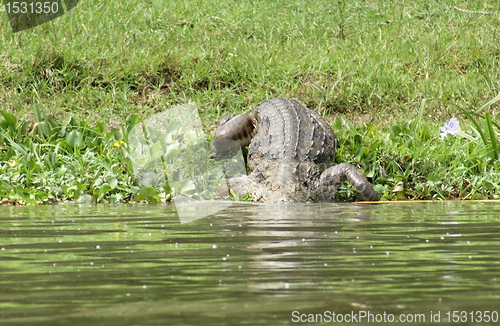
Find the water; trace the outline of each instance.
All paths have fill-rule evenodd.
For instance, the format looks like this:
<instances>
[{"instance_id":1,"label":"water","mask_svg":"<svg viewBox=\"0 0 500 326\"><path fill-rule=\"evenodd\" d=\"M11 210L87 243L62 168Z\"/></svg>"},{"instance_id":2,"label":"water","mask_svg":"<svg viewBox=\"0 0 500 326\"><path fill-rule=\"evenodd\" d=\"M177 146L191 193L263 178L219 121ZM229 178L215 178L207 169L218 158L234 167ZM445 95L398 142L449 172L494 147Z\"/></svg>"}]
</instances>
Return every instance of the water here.
<instances>
[{"instance_id":1,"label":"water","mask_svg":"<svg viewBox=\"0 0 500 326\"><path fill-rule=\"evenodd\" d=\"M448 324L448 318L463 321L467 324L487 315L494 319L500 312L500 205L493 203L446 202L378 205L336 204L286 205L238 204L217 214L190 223L180 224L173 205L74 206L68 205L29 207L0 206L0 325L287 325L309 320L327 321L331 318L355 318L351 324L369 325L367 317L359 320L360 314L372 314L372 319L392 318L412 318L415 324L435 324L439 312L439 324Z\"/></svg>"}]
</instances>

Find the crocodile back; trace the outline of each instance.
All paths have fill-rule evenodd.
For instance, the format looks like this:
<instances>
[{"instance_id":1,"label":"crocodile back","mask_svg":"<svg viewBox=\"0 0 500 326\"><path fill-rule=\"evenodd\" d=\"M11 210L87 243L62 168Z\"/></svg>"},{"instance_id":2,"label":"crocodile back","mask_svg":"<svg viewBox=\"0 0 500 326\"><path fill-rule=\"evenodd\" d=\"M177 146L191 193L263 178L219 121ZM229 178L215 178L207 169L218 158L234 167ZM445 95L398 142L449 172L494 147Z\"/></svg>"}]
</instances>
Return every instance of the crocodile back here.
<instances>
[{"instance_id":1,"label":"crocodile back","mask_svg":"<svg viewBox=\"0 0 500 326\"><path fill-rule=\"evenodd\" d=\"M333 131L326 121L316 112L309 109L297 99L277 98L265 102L255 108L253 113L256 125L257 132L253 138L249 148L249 164L257 163L262 160L280 160L286 158L293 158L300 162L313 162L319 165L320 170L334 162L335 151L338 141ZM249 165L250 170L254 167Z\"/></svg>"}]
</instances>

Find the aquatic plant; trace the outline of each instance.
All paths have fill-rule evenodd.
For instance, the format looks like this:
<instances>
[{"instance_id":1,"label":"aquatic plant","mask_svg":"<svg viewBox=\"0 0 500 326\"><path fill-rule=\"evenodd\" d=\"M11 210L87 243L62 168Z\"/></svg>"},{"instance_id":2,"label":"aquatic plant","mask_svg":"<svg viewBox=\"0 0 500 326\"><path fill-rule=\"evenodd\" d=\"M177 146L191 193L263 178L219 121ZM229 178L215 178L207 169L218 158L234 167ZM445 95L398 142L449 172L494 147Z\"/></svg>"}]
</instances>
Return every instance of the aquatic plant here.
<instances>
[{"instance_id":1,"label":"aquatic plant","mask_svg":"<svg viewBox=\"0 0 500 326\"><path fill-rule=\"evenodd\" d=\"M109 130L106 124L99 122L94 126L89 126L86 121L78 121L72 117L65 123L61 123L53 117L47 115L43 106L35 105L35 121L27 121L18 119L11 113L0 111L3 118L0 122L0 198L3 203L34 204L62 201L91 202L117 202L133 200L135 194L140 194L141 188L134 185L130 163L125 156L123 138L137 122L137 116L130 116L120 129Z\"/></svg>"},{"instance_id":2,"label":"aquatic plant","mask_svg":"<svg viewBox=\"0 0 500 326\"><path fill-rule=\"evenodd\" d=\"M483 105L478 109L474 112L466 110L455 104L455 106L459 108L462 114L466 116L471 122L475 126L471 128L475 133L479 135L484 145L488 150L490 158L494 161L498 159L499 153L499 149L498 138L497 134L494 129L500 129L500 126L492 120L490 112L486 112L483 116L479 113L483 111L495 103L500 100L500 93L498 95Z\"/></svg>"}]
</instances>

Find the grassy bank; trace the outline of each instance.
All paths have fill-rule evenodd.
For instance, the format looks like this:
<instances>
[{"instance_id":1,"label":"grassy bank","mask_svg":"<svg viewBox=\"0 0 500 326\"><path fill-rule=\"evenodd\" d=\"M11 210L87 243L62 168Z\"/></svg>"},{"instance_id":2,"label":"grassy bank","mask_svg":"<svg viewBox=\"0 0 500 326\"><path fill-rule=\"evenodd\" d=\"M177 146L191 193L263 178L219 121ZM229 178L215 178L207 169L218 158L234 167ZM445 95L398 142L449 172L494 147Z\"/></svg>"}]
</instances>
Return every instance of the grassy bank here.
<instances>
[{"instance_id":1,"label":"grassy bank","mask_svg":"<svg viewBox=\"0 0 500 326\"><path fill-rule=\"evenodd\" d=\"M130 164L125 156L127 131L139 120L181 103L196 102L207 131L213 130L213 121L228 113L247 111L267 98L280 96L297 97L329 119L342 142L337 161L351 162L363 168L385 198L459 198L492 197L498 194L498 162L491 154L494 143L485 139L478 130L488 134L488 122L476 116L477 126L459 108L472 114L500 92L500 4L496 0L474 3L460 1L317 1L306 4L302 1L186 1L105 2L81 1L74 10L52 22L20 33L12 34L5 12L0 21L0 100L2 112L0 154L0 196L7 202L49 202L55 200L108 201L112 202L143 199L160 200L166 189L135 186ZM454 114L459 116L463 134L439 138L439 127ZM492 122L498 121L498 102L482 110L479 114L491 113ZM338 194L339 199L354 198L351 188L347 187Z\"/></svg>"}]
</instances>

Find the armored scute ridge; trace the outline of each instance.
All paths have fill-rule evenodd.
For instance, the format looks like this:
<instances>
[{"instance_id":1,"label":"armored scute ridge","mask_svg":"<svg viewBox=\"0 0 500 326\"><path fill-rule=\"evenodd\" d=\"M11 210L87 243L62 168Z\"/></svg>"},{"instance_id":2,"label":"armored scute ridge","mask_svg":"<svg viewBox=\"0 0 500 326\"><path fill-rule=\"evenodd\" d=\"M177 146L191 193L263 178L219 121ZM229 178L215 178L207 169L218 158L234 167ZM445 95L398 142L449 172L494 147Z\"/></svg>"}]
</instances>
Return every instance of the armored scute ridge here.
<instances>
[{"instance_id":1,"label":"armored scute ridge","mask_svg":"<svg viewBox=\"0 0 500 326\"><path fill-rule=\"evenodd\" d=\"M366 178L356 167L345 163L334 165L336 149L338 145L338 141L333 131L326 121L316 112L309 109L297 99L276 98L265 102L253 110L251 114L244 114L229 118L223 118L216 132L213 144L214 153L224 152L223 139L238 140L242 146L249 146L248 157L249 176L229 179L229 188L242 195L248 192L256 201L275 202L331 201L343 181L349 180L365 199L374 201L380 198Z\"/></svg>"}]
</instances>

